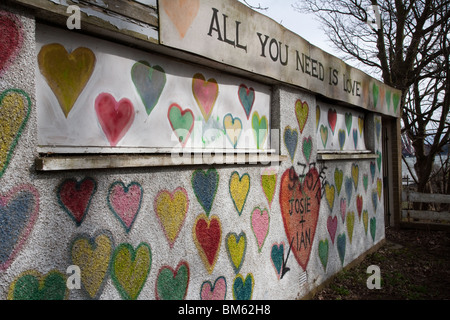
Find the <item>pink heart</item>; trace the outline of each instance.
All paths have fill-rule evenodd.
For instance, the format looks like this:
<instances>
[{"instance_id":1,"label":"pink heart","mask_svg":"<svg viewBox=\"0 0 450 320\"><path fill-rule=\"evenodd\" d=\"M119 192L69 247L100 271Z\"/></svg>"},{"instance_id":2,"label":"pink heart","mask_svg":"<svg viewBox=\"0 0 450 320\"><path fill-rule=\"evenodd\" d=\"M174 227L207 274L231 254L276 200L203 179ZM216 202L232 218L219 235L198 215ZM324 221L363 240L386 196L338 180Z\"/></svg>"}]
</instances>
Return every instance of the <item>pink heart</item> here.
<instances>
[{"instance_id":1,"label":"pink heart","mask_svg":"<svg viewBox=\"0 0 450 320\"><path fill-rule=\"evenodd\" d=\"M135 114L133 105L130 100L125 98L117 102L111 94L106 93L102 93L95 99L95 108L99 122L111 146L115 147L119 141L123 138L130 128L134 120Z\"/></svg>"},{"instance_id":2,"label":"pink heart","mask_svg":"<svg viewBox=\"0 0 450 320\"><path fill-rule=\"evenodd\" d=\"M23 40L22 29L21 24L18 18L12 14L5 11L0 11L0 73L5 70L13 61L17 55L22 45Z\"/></svg>"},{"instance_id":3,"label":"pink heart","mask_svg":"<svg viewBox=\"0 0 450 320\"><path fill-rule=\"evenodd\" d=\"M201 288L201 300L225 300L227 287L226 285L226 281L224 277L218 277L215 282L213 286L210 281L208 281L204 282Z\"/></svg>"},{"instance_id":4,"label":"pink heart","mask_svg":"<svg viewBox=\"0 0 450 320\"><path fill-rule=\"evenodd\" d=\"M342 218L343 223L345 222L346 208L346 200L345 198L341 198L340 203L340 210Z\"/></svg>"},{"instance_id":5,"label":"pink heart","mask_svg":"<svg viewBox=\"0 0 450 320\"><path fill-rule=\"evenodd\" d=\"M253 210L252 217L251 216L252 222L252 229L256 238L259 250L260 253L268 232L269 226L269 214L267 209L262 210L258 207Z\"/></svg>"},{"instance_id":6,"label":"pink heart","mask_svg":"<svg viewBox=\"0 0 450 320\"><path fill-rule=\"evenodd\" d=\"M331 238L333 244L334 244L335 234L336 236L337 224L337 219L336 215L333 219L331 216L329 216L327 222L327 228Z\"/></svg>"},{"instance_id":7,"label":"pink heart","mask_svg":"<svg viewBox=\"0 0 450 320\"><path fill-rule=\"evenodd\" d=\"M111 185L109 189L108 200L108 204L111 210L117 217L124 227L127 233L129 232L135 220L140 209L143 195L143 190L140 184L133 182L126 187L122 182L118 181Z\"/></svg>"},{"instance_id":8,"label":"pink heart","mask_svg":"<svg viewBox=\"0 0 450 320\"><path fill-rule=\"evenodd\" d=\"M219 91L218 85L216 79L209 79L207 82L201 73L194 74L192 87L195 100L196 100L198 105L205 120L207 122L210 116L211 116L212 110L217 99Z\"/></svg>"}]
</instances>

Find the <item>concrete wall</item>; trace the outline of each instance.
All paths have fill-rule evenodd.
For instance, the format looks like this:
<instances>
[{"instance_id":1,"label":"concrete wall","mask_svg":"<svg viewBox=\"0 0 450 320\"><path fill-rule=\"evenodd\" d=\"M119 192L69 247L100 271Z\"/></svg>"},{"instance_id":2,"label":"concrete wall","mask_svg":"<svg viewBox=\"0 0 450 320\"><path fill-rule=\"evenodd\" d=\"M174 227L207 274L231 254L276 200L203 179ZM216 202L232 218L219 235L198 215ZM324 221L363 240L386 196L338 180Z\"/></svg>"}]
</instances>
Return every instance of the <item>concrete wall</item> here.
<instances>
[{"instance_id":1,"label":"concrete wall","mask_svg":"<svg viewBox=\"0 0 450 320\"><path fill-rule=\"evenodd\" d=\"M280 153L289 156L287 161L270 165L241 165L122 169L38 172L33 163L38 156L36 94L37 53L35 49L35 21L32 15L11 8L1 8L0 16L3 32L0 51L11 53L1 57L0 86L1 165L0 186L0 299L48 298L81 299L97 298L102 299L297 299L305 295L384 238L383 197L380 183L382 175L377 158L324 160L317 151L319 132L316 120L316 106L320 103L313 94L282 86L272 87L272 128L280 128ZM381 150L381 142L376 135L378 116L367 114L366 135L373 137L374 154ZM68 289L66 281L76 286L76 275L70 267L76 265L80 270L81 289Z\"/></svg>"}]
</instances>

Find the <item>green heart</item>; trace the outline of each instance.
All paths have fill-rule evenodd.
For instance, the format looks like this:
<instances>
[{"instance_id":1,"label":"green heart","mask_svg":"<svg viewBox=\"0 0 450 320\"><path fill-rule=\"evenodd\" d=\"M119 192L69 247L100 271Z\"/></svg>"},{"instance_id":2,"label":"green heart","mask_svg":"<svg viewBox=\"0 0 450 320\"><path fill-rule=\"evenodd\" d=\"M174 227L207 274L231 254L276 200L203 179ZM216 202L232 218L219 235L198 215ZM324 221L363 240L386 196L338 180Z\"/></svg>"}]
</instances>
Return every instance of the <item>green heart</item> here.
<instances>
[{"instance_id":1,"label":"green heart","mask_svg":"<svg viewBox=\"0 0 450 320\"><path fill-rule=\"evenodd\" d=\"M370 231L373 241L375 241L376 224L376 218L374 217L370 219Z\"/></svg>"},{"instance_id":2,"label":"green heart","mask_svg":"<svg viewBox=\"0 0 450 320\"><path fill-rule=\"evenodd\" d=\"M34 270L24 272L11 286L8 299L13 300L63 300L67 297L66 277L58 271L51 271L45 276Z\"/></svg>"},{"instance_id":3,"label":"green heart","mask_svg":"<svg viewBox=\"0 0 450 320\"><path fill-rule=\"evenodd\" d=\"M144 285L150 271L152 262L152 258L151 249L149 245L145 243L140 243L136 250L128 243L122 243L115 250L112 260L112 267L111 276L114 284L123 299L128 300L136 300L140 293Z\"/></svg>"},{"instance_id":4,"label":"green heart","mask_svg":"<svg viewBox=\"0 0 450 320\"><path fill-rule=\"evenodd\" d=\"M352 121L353 117L351 113L345 113L345 121L348 134L349 136L351 131L352 125Z\"/></svg>"},{"instance_id":5,"label":"green heart","mask_svg":"<svg viewBox=\"0 0 450 320\"><path fill-rule=\"evenodd\" d=\"M389 90L387 90L386 93L386 100L388 108L388 112L390 110L391 102L391 98L392 92Z\"/></svg>"},{"instance_id":6,"label":"green heart","mask_svg":"<svg viewBox=\"0 0 450 320\"><path fill-rule=\"evenodd\" d=\"M170 267L166 266L162 267L157 277L156 288L156 294L158 299L163 300L183 300L186 296L188 287L189 279L189 267L187 262L182 261L177 267L175 271Z\"/></svg>"},{"instance_id":7,"label":"green heart","mask_svg":"<svg viewBox=\"0 0 450 320\"><path fill-rule=\"evenodd\" d=\"M367 193L368 185L368 176L369 175L365 174L363 176L363 183L364 189Z\"/></svg>"},{"instance_id":8,"label":"green heart","mask_svg":"<svg viewBox=\"0 0 450 320\"><path fill-rule=\"evenodd\" d=\"M264 144L268 131L268 123L267 119L264 115L260 118L258 113L254 111L252 118L252 126L257 146L257 149L261 149Z\"/></svg>"},{"instance_id":9,"label":"green heart","mask_svg":"<svg viewBox=\"0 0 450 320\"><path fill-rule=\"evenodd\" d=\"M378 107L377 106L379 94L379 87L375 84L373 84L373 94L374 104L374 108Z\"/></svg>"},{"instance_id":10,"label":"green heart","mask_svg":"<svg viewBox=\"0 0 450 320\"><path fill-rule=\"evenodd\" d=\"M168 116L169 121L172 128L179 140L182 145L185 146L194 126L194 115L190 109L182 110L180 106L176 104L172 104L169 109Z\"/></svg>"},{"instance_id":11,"label":"green heart","mask_svg":"<svg viewBox=\"0 0 450 320\"><path fill-rule=\"evenodd\" d=\"M312 151L313 144L312 142L312 138L310 137L303 139L303 148L302 146L303 153L307 163L309 164L310 162L310 158Z\"/></svg>"},{"instance_id":12,"label":"green heart","mask_svg":"<svg viewBox=\"0 0 450 320\"><path fill-rule=\"evenodd\" d=\"M321 138L324 148L326 148L326 146L328 138L328 127L327 127L323 125L321 125L320 130Z\"/></svg>"},{"instance_id":13,"label":"green heart","mask_svg":"<svg viewBox=\"0 0 450 320\"><path fill-rule=\"evenodd\" d=\"M321 241L320 240L318 249L319 255L320 260L323 266L325 271L327 271L326 270L328 259L329 246L328 239L326 239Z\"/></svg>"},{"instance_id":14,"label":"green heart","mask_svg":"<svg viewBox=\"0 0 450 320\"><path fill-rule=\"evenodd\" d=\"M400 99L400 95L397 93L393 95L393 102L394 108L394 112L397 113L397 110L399 106Z\"/></svg>"},{"instance_id":15,"label":"green heart","mask_svg":"<svg viewBox=\"0 0 450 320\"><path fill-rule=\"evenodd\" d=\"M336 168L335 171L334 175L335 181L335 183L338 193L339 196L340 194L343 181L343 171Z\"/></svg>"},{"instance_id":16,"label":"green heart","mask_svg":"<svg viewBox=\"0 0 450 320\"><path fill-rule=\"evenodd\" d=\"M377 164L379 172L381 171L382 159L382 153L379 151L377 151L378 158L377 159Z\"/></svg>"}]
</instances>

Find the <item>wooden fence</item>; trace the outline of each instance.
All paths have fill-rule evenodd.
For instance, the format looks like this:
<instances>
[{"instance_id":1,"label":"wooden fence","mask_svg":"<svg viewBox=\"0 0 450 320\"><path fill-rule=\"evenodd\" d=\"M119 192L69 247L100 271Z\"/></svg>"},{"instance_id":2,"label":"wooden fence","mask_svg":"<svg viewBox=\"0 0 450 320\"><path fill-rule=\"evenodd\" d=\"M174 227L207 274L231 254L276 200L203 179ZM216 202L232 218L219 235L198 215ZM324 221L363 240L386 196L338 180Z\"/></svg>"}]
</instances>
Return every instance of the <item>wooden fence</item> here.
<instances>
[{"instance_id":1,"label":"wooden fence","mask_svg":"<svg viewBox=\"0 0 450 320\"><path fill-rule=\"evenodd\" d=\"M405 226L430 227L434 229L450 229L450 213L448 209L450 202L450 195L438 194L425 194L409 190L409 188L405 188L402 193L402 201L401 224ZM417 209L416 203L429 204L433 204L431 205L421 206L425 209ZM440 209L445 208L445 211Z\"/></svg>"}]
</instances>

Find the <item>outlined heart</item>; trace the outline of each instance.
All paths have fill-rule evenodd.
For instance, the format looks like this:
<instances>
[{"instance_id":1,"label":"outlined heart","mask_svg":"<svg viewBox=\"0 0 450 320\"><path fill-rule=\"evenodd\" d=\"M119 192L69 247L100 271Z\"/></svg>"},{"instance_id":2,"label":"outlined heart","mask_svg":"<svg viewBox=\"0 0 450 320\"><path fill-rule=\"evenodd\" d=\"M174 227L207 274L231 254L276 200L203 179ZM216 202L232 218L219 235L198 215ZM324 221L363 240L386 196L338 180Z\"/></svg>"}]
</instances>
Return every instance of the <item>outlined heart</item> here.
<instances>
[{"instance_id":1,"label":"outlined heart","mask_svg":"<svg viewBox=\"0 0 450 320\"><path fill-rule=\"evenodd\" d=\"M299 265L306 270L314 240L320 210L321 194L321 183L319 174L316 168L310 168L301 183L298 175L293 167L284 172L281 178L279 199L285 231L293 253Z\"/></svg>"},{"instance_id":2,"label":"outlined heart","mask_svg":"<svg viewBox=\"0 0 450 320\"><path fill-rule=\"evenodd\" d=\"M53 270L44 275L37 271L33 270L29 270L24 272L23 272L11 283L7 299L12 300L63 300L67 299L69 291L66 285L66 276L59 271Z\"/></svg>"},{"instance_id":3,"label":"outlined heart","mask_svg":"<svg viewBox=\"0 0 450 320\"><path fill-rule=\"evenodd\" d=\"M178 139L182 146L185 147L191 134L194 127L194 116L193 112L189 109L183 110L178 104L174 103L169 107L168 112L168 119L171 127Z\"/></svg>"},{"instance_id":4,"label":"outlined heart","mask_svg":"<svg viewBox=\"0 0 450 320\"><path fill-rule=\"evenodd\" d=\"M245 84L241 84L239 87L238 92L239 100L245 112L247 119L248 121L255 101L255 91L252 87L248 88Z\"/></svg>"},{"instance_id":5,"label":"outlined heart","mask_svg":"<svg viewBox=\"0 0 450 320\"><path fill-rule=\"evenodd\" d=\"M252 273L248 273L244 281L243 275L239 274L235 277L233 284L233 296L234 300L251 300L252 298L253 291L254 287L254 278Z\"/></svg>"},{"instance_id":6,"label":"outlined heart","mask_svg":"<svg viewBox=\"0 0 450 320\"><path fill-rule=\"evenodd\" d=\"M62 208L79 227L84 220L87 214L93 197L97 190L97 183L94 179L87 177L79 181L75 179L67 179L62 182L58 188L57 196L59 204Z\"/></svg>"},{"instance_id":7,"label":"outlined heart","mask_svg":"<svg viewBox=\"0 0 450 320\"><path fill-rule=\"evenodd\" d=\"M131 76L132 80L141 99L145 107L147 114L149 115L157 104L165 86L166 82L166 74L163 68L157 65L152 66L146 61L137 61L133 66L131 70Z\"/></svg>"},{"instance_id":8,"label":"outlined heart","mask_svg":"<svg viewBox=\"0 0 450 320\"><path fill-rule=\"evenodd\" d=\"M242 121L237 117L233 117L230 113L226 115L225 114L223 121L223 126L227 137L230 142L233 146L233 148L236 148L239 140L240 134L241 136L243 126L242 125Z\"/></svg>"},{"instance_id":9,"label":"outlined heart","mask_svg":"<svg viewBox=\"0 0 450 320\"><path fill-rule=\"evenodd\" d=\"M175 270L171 267L166 265L161 268L158 273L156 281L155 290L156 300L184 300L187 294L190 278L190 271L188 263L185 261L180 261Z\"/></svg>"},{"instance_id":10,"label":"outlined heart","mask_svg":"<svg viewBox=\"0 0 450 320\"><path fill-rule=\"evenodd\" d=\"M303 139L302 149L305 160L307 164L309 164L311 159L310 160L313 149L313 145L312 138L311 136L308 137Z\"/></svg>"},{"instance_id":11,"label":"outlined heart","mask_svg":"<svg viewBox=\"0 0 450 320\"><path fill-rule=\"evenodd\" d=\"M112 183L109 189L107 198L108 206L124 228L127 234L129 233L135 221L140 210L144 191L141 185L136 182L132 182L126 186L123 182L117 181Z\"/></svg>"},{"instance_id":12,"label":"outlined heart","mask_svg":"<svg viewBox=\"0 0 450 320\"><path fill-rule=\"evenodd\" d=\"M247 172L241 176L239 174L236 170L230 175L229 186L229 192L235 208L237 211L239 216L241 216L246 201L250 190L250 176Z\"/></svg>"},{"instance_id":13,"label":"outlined heart","mask_svg":"<svg viewBox=\"0 0 450 320\"><path fill-rule=\"evenodd\" d=\"M266 116L259 117L259 113L255 111L252 116L252 127L257 147L257 149L262 149L266 140L268 133L269 125Z\"/></svg>"},{"instance_id":14,"label":"outlined heart","mask_svg":"<svg viewBox=\"0 0 450 320\"><path fill-rule=\"evenodd\" d=\"M307 102L302 102L301 100L297 100L295 104L295 112L300 131L301 135L302 134L307 122L309 114L309 107Z\"/></svg>"},{"instance_id":15,"label":"outlined heart","mask_svg":"<svg viewBox=\"0 0 450 320\"><path fill-rule=\"evenodd\" d=\"M270 209L276 189L277 176L278 176L276 172L278 172L273 168L265 168L267 169L263 169L263 171L261 175L261 185L265 196L268 202L269 206Z\"/></svg>"},{"instance_id":16,"label":"outlined heart","mask_svg":"<svg viewBox=\"0 0 450 320\"><path fill-rule=\"evenodd\" d=\"M80 47L69 53L62 44L54 43L42 47L38 55L38 60L40 71L46 80L49 86L55 95L66 118L67 118L79 96L84 89L92 75L96 64L96 58L94 53L90 48Z\"/></svg>"},{"instance_id":17,"label":"outlined heart","mask_svg":"<svg viewBox=\"0 0 450 320\"><path fill-rule=\"evenodd\" d=\"M101 295L104 287L108 278L111 258L114 248L114 242L111 232L104 230L99 230L91 237L85 234L77 234L71 242L69 249L71 264L78 266L81 272L81 287L90 299L98 299Z\"/></svg>"},{"instance_id":18,"label":"outlined heart","mask_svg":"<svg viewBox=\"0 0 450 320\"><path fill-rule=\"evenodd\" d=\"M194 242L198 250L200 256L209 274L213 271L219 255L221 241L222 229L220 219L216 216L212 216L209 218L204 214L202 214L197 217L193 227L192 231Z\"/></svg>"},{"instance_id":19,"label":"outlined heart","mask_svg":"<svg viewBox=\"0 0 450 320\"><path fill-rule=\"evenodd\" d=\"M4 91L0 95L0 178L3 176L9 164L16 146L27 123L31 112L31 105L32 105L30 97L23 91L18 89L9 89Z\"/></svg>"},{"instance_id":20,"label":"outlined heart","mask_svg":"<svg viewBox=\"0 0 450 320\"><path fill-rule=\"evenodd\" d=\"M155 198L153 206L158 219L171 248L173 248L175 242L183 226L189 207L189 200L187 192L184 188L180 187L171 192L166 190L161 190Z\"/></svg>"},{"instance_id":21,"label":"outlined heart","mask_svg":"<svg viewBox=\"0 0 450 320\"><path fill-rule=\"evenodd\" d=\"M200 0L160 0L159 4L164 10L169 18L172 22L176 28L182 40L183 39L197 15L200 7Z\"/></svg>"},{"instance_id":22,"label":"outlined heart","mask_svg":"<svg viewBox=\"0 0 450 320\"><path fill-rule=\"evenodd\" d=\"M150 245L142 241L135 250L130 243L121 243L115 250L111 262L111 276L113 283L124 300L136 300L138 297L146 281L150 271L152 263L152 255Z\"/></svg>"},{"instance_id":23,"label":"outlined heart","mask_svg":"<svg viewBox=\"0 0 450 320\"><path fill-rule=\"evenodd\" d=\"M269 213L267 209L263 209L256 207L253 211L251 217L251 222L252 230L256 239L259 253L261 252L263 246L269 231L269 226L270 218Z\"/></svg>"},{"instance_id":24,"label":"outlined heart","mask_svg":"<svg viewBox=\"0 0 450 320\"><path fill-rule=\"evenodd\" d=\"M241 232L238 236L236 233L229 233L226 237L225 242L226 250L235 274L238 274L243 264L247 248L247 238L245 233Z\"/></svg>"},{"instance_id":25,"label":"outlined heart","mask_svg":"<svg viewBox=\"0 0 450 320\"><path fill-rule=\"evenodd\" d=\"M327 143L328 139L328 127L321 125L320 130L321 139L323 147L326 148Z\"/></svg>"},{"instance_id":26,"label":"outlined heart","mask_svg":"<svg viewBox=\"0 0 450 320\"><path fill-rule=\"evenodd\" d=\"M217 81L213 79L206 80L204 76L200 73L198 73L193 76L192 85L192 89L194 97L206 122L208 121L212 113L215 104L219 94L219 87Z\"/></svg>"},{"instance_id":27,"label":"outlined heart","mask_svg":"<svg viewBox=\"0 0 450 320\"><path fill-rule=\"evenodd\" d=\"M95 109L99 122L104 133L111 146L115 147L126 134L132 125L135 118L135 111L132 103L128 98L124 98L117 102L115 98L110 93L100 93L95 101Z\"/></svg>"},{"instance_id":28,"label":"outlined heart","mask_svg":"<svg viewBox=\"0 0 450 320\"><path fill-rule=\"evenodd\" d=\"M23 27L21 22L18 17L13 14L6 11L0 10L0 30L3 30L0 34L0 74L7 70L9 66L13 63L17 56L23 43Z\"/></svg>"},{"instance_id":29,"label":"outlined heart","mask_svg":"<svg viewBox=\"0 0 450 320\"><path fill-rule=\"evenodd\" d=\"M191 183L196 197L198 201L202 207L205 211L205 212L208 217L211 211L218 187L219 181L219 175L216 169L212 168L205 172L200 169L195 170L192 175L191 179Z\"/></svg>"},{"instance_id":30,"label":"outlined heart","mask_svg":"<svg viewBox=\"0 0 450 320\"><path fill-rule=\"evenodd\" d=\"M226 278L222 276L217 278L213 284L209 281L207 281L203 282L202 287L201 285L200 296L201 300L225 300L226 298L227 287Z\"/></svg>"},{"instance_id":31,"label":"outlined heart","mask_svg":"<svg viewBox=\"0 0 450 320\"><path fill-rule=\"evenodd\" d=\"M6 270L15 259L22 249L30 234L36 222L39 212L39 192L34 186L26 184L14 187L4 195L0 195L0 271Z\"/></svg>"},{"instance_id":32,"label":"outlined heart","mask_svg":"<svg viewBox=\"0 0 450 320\"><path fill-rule=\"evenodd\" d=\"M285 129L284 134L284 142L292 162L294 162L295 154L298 144L298 137L299 135L297 129L293 129L289 126L288 125Z\"/></svg>"}]
</instances>

